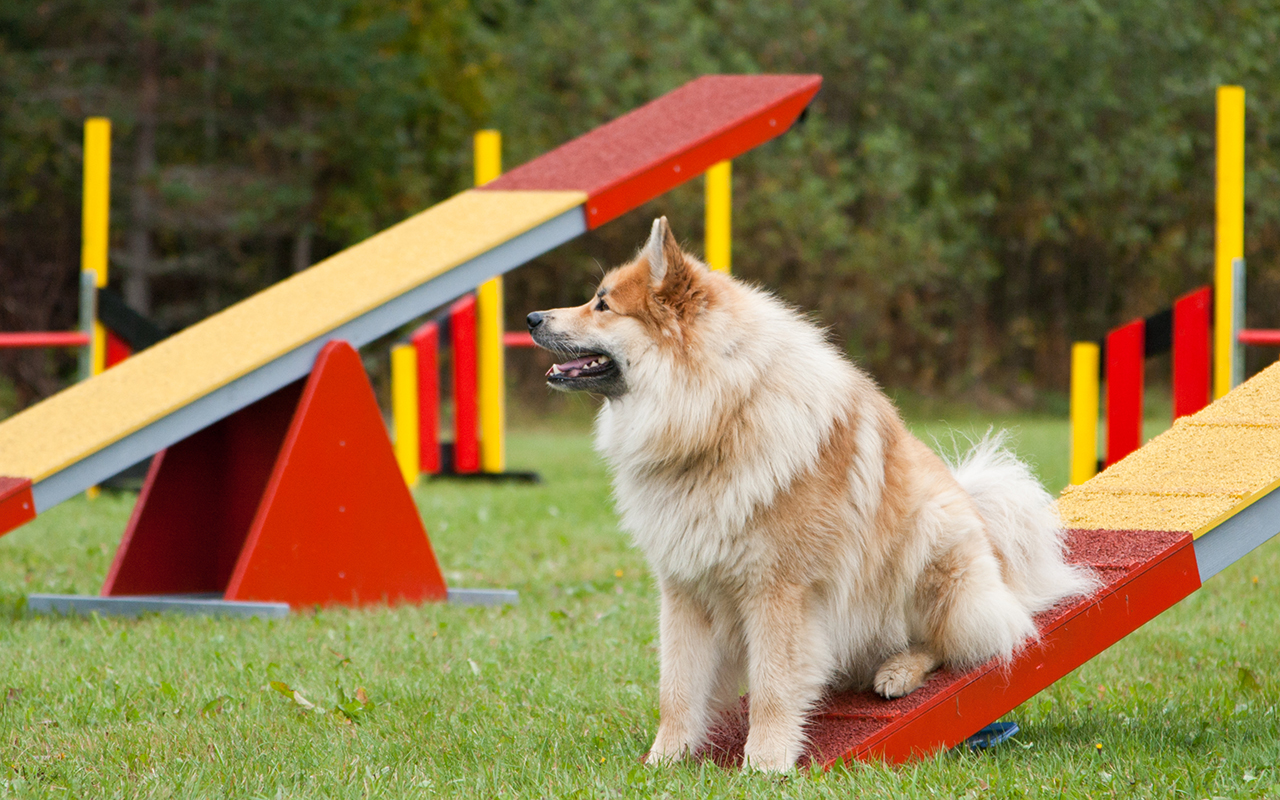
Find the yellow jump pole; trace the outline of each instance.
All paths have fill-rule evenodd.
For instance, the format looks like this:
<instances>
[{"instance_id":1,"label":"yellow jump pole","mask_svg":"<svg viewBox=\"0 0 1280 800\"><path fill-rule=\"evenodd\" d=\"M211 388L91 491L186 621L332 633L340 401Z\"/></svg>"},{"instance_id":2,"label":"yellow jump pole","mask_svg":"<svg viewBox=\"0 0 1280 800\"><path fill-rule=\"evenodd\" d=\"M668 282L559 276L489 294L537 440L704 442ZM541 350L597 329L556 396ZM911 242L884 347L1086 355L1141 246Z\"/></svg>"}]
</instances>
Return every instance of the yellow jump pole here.
<instances>
[{"instance_id":1,"label":"yellow jump pole","mask_svg":"<svg viewBox=\"0 0 1280 800\"><path fill-rule=\"evenodd\" d=\"M110 191L110 147L111 125L109 118L94 117L86 120L84 134L83 210L82 219L82 272L94 273L96 288L106 287L108 276L109 213ZM92 374L99 374L105 369L105 330L95 318L92 324Z\"/></svg>"},{"instance_id":2,"label":"yellow jump pole","mask_svg":"<svg viewBox=\"0 0 1280 800\"><path fill-rule=\"evenodd\" d=\"M502 278L498 276L482 284L477 291L477 391L480 419L481 470L490 473L505 472L505 420L503 287ZM482 185L501 175L501 134L495 130L480 130L474 136L475 184Z\"/></svg>"},{"instance_id":3,"label":"yellow jump pole","mask_svg":"<svg viewBox=\"0 0 1280 800\"><path fill-rule=\"evenodd\" d=\"M96 314L96 290L107 285L108 271L110 181L110 147L111 125L109 118L93 117L86 120L84 131L84 158L82 200L82 219L81 310L90 317L81 321L81 326L91 333L87 356L82 373L87 377L102 373L105 369L106 333ZM86 496L93 500L99 495L100 487L92 486L86 490Z\"/></svg>"},{"instance_id":4,"label":"yellow jump pole","mask_svg":"<svg viewBox=\"0 0 1280 800\"><path fill-rule=\"evenodd\" d=\"M1071 362L1070 405L1071 438L1070 483L1077 486L1093 477L1097 470L1097 437L1099 414L1099 369L1100 349L1098 344L1093 342L1075 342L1072 347Z\"/></svg>"},{"instance_id":5,"label":"yellow jump pole","mask_svg":"<svg viewBox=\"0 0 1280 800\"><path fill-rule=\"evenodd\" d=\"M412 344L398 344L391 351L392 401L393 422L395 436L394 447L396 459L406 483L411 487L417 484L419 476L419 431L418 408L417 350Z\"/></svg>"},{"instance_id":6,"label":"yellow jump pole","mask_svg":"<svg viewBox=\"0 0 1280 800\"><path fill-rule=\"evenodd\" d=\"M706 172L705 191L705 253L708 264L712 269L729 273L731 266L731 223L732 167L731 161L725 160L715 164Z\"/></svg>"},{"instance_id":7,"label":"yellow jump pole","mask_svg":"<svg viewBox=\"0 0 1280 800\"><path fill-rule=\"evenodd\" d=\"M1216 101L1216 199L1214 318L1214 398L1221 397L1232 388L1233 352L1235 348L1233 318L1233 260L1244 258L1244 148L1245 90L1238 86L1218 87Z\"/></svg>"}]
</instances>

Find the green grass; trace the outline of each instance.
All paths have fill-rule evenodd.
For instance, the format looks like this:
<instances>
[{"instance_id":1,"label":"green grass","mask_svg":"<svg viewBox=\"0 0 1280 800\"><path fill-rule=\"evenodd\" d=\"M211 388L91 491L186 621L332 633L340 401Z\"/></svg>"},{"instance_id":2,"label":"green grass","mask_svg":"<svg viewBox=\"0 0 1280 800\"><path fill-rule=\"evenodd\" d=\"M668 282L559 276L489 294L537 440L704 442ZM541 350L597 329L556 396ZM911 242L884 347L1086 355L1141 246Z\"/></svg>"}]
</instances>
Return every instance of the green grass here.
<instances>
[{"instance_id":1,"label":"green grass","mask_svg":"<svg viewBox=\"0 0 1280 800\"><path fill-rule=\"evenodd\" d=\"M705 764L650 770L638 764L656 728L655 597L643 560L617 531L606 474L582 429L511 436L512 466L538 468L547 480L541 487L425 483L415 495L451 585L519 588L521 604L501 610L436 606L326 610L267 621L152 616L135 620L36 617L23 607L26 592L96 592L132 506L133 496L106 494L95 502L74 498L0 541L0 796L279 797L1023 797L1280 797L1277 642L1280 597L1280 552L1273 543L1255 552L1178 606L1010 714L1024 729L1014 741L986 754L948 753L902 768L861 766L781 779L727 772ZM1018 444L1055 488L1065 480L1065 423L1021 416L1012 420ZM273 681L300 692L314 710L272 688ZM981 433L990 421L972 418L958 427ZM946 426L929 420L916 428L928 437ZM370 703L353 700L361 688Z\"/></svg>"}]
</instances>

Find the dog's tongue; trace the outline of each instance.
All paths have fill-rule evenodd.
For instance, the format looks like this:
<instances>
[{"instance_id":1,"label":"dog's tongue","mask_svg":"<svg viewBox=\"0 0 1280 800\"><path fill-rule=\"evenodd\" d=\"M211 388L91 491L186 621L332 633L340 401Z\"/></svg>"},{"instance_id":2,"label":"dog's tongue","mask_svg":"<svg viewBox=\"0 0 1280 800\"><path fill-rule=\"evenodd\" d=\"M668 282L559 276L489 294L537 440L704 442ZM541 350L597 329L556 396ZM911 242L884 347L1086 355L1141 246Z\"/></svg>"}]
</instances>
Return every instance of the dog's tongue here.
<instances>
[{"instance_id":1,"label":"dog's tongue","mask_svg":"<svg viewBox=\"0 0 1280 800\"><path fill-rule=\"evenodd\" d=\"M598 359L600 356L593 354L570 360L561 364L557 364L548 370L547 375L549 376L558 373L562 373L566 374L570 377L576 377L582 369L586 368L592 361Z\"/></svg>"},{"instance_id":2,"label":"dog's tongue","mask_svg":"<svg viewBox=\"0 0 1280 800\"><path fill-rule=\"evenodd\" d=\"M567 372L573 369L580 369L585 367L594 360L598 359L599 355L588 355L557 365L561 371Z\"/></svg>"}]
</instances>

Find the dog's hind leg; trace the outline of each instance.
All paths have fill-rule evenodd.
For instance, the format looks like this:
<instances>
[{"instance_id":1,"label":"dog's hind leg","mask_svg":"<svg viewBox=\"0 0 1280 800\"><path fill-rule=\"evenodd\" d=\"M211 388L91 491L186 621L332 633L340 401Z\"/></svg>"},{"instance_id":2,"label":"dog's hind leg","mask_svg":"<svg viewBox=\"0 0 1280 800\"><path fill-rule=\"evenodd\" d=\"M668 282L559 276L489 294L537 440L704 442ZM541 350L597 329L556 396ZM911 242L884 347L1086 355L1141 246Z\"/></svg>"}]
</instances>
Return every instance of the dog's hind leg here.
<instances>
[{"instance_id":1,"label":"dog's hind leg","mask_svg":"<svg viewBox=\"0 0 1280 800\"><path fill-rule=\"evenodd\" d=\"M923 685L929 673L938 667L941 662L931 650L920 646L913 646L907 650L896 654L887 659L877 670L874 680L874 688L877 693L886 698L895 698L905 696Z\"/></svg>"},{"instance_id":2,"label":"dog's hind leg","mask_svg":"<svg viewBox=\"0 0 1280 800\"><path fill-rule=\"evenodd\" d=\"M706 740L720 657L711 613L690 591L670 581L662 581L661 590L660 627L660 671L659 694L660 718L658 732L645 762L651 764L668 763L680 760L696 751Z\"/></svg>"},{"instance_id":3,"label":"dog's hind leg","mask_svg":"<svg viewBox=\"0 0 1280 800\"><path fill-rule=\"evenodd\" d=\"M791 769L803 751L805 740L803 727L807 711L819 697L833 670L830 645L820 625L816 624L804 587L793 585L768 587L751 599L744 611L748 656L748 678L750 686L750 709L749 732L744 751L747 767L755 770L779 772Z\"/></svg>"}]
</instances>

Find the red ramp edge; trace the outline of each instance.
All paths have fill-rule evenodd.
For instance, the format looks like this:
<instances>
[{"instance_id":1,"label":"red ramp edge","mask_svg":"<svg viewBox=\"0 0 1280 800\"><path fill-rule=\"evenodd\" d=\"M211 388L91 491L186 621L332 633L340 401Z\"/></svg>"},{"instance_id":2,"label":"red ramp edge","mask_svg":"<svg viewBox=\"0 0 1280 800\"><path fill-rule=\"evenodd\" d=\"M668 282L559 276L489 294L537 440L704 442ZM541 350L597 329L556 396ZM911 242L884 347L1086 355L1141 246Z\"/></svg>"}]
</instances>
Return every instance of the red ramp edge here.
<instances>
[{"instance_id":1,"label":"red ramp edge","mask_svg":"<svg viewBox=\"0 0 1280 800\"><path fill-rule=\"evenodd\" d=\"M820 75L712 75L698 78L511 171L481 188L491 190L578 190L588 194L585 213L588 229L593 229L696 176L720 160L731 159L787 131L821 87Z\"/></svg>"},{"instance_id":2,"label":"red ramp edge","mask_svg":"<svg viewBox=\"0 0 1280 800\"><path fill-rule=\"evenodd\" d=\"M0 475L0 536L35 518L36 514L35 505L31 489L32 481L28 478L13 477Z\"/></svg>"},{"instance_id":3,"label":"red ramp edge","mask_svg":"<svg viewBox=\"0 0 1280 800\"><path fill-rule=\"evenodd\" d=\"M919 691L890 702L870 693L841 693L830 696L809 716L807 751L800 764L817 763L827 768L838 762L867 761L901 763L956 745L1112 645L1201 586L1190 533L1127 531L1070 531L1071 560L1091 565L1105 582L1102 588L1090 598L1044 612L1037 620L1042 638L1019 653L1007 667L993 662L962 674L940 669ZM746 712L750 699L745 697L739 714L721 720L704 755L725 766L740 766L747 732Z\"/></svg>"}]
</instances>

